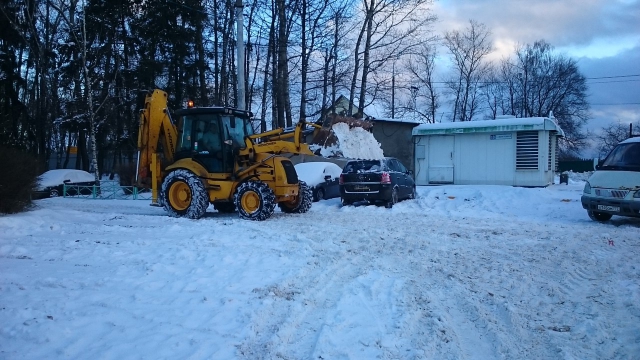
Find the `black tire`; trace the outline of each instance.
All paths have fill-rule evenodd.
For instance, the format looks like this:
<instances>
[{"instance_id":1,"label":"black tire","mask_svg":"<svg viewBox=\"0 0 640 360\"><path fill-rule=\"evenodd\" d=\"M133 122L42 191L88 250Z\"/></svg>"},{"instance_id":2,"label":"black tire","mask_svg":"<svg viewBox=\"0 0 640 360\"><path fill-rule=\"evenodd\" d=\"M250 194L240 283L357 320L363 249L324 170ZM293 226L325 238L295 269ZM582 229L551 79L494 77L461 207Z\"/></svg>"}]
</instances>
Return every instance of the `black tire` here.
<instances>
[{"instance_id":1,"label":"black tire","mask_svg":"<svg viewBox=\"0 0 640 360\"><path fill-rule=\"evenodd\" d=\"M316 191L315 201L325 200L325 192L323 188L319 187Z\"/></svg>"},{"instance_id":2,"label":"black tire","mask_svg":"<svg viewBox=\"0 0 640 360\"><path fill-rule=\"evenodd\" d=\"M248 181L238 186L234 198L234 203L240 217L247 220L262 221L267 219L272 216L275 208L275 196L273 190L265 183L258 181Z\"/></svg>"},{"instance_id":3,"label":"black tire","mask_svg":"<svg viewBox=\"0 0 640 360\"><path fill-rule=\"evenodd\" d=\"M398 201L398 194L397 189L395 186L392 190L391 197L385 204L385 208L392 208Z\"/></svg>"},{"instance_id":4,"label":"black tire","mask_svg":"<svg viewBox=\"0 0 640 360\"><path fill-rule=\"evenodd\" d=\"M311 189L304 181L299 181L299 195L297 198L295 203L286 202L282 202L278 204L281 210L286 213L306 213L312 207L313 197Z\"/></svg>"},{"instance_id":5,"label":"black tire","mask_svg":"<svg viewBox=\"0 0 640 360\"><path fill-rule=\"evenodd\" d=\"M353 204L354 202L352 200L348 200L343 198L341 198L341 205L344 206L348 206Z\"/></svg>"},{"instance_id":6,"label":"black tire","mask_svg":"<svg viewBox=\"0 0 640 360\"><path fill-rule=\"evenodd\" d=\"M56 189L51 189L49 193L49 197L58 197L59 195L59 191Z\"/></svg>"},{"instance_id":7,"label":"black tire","mask_svg":"<svg viewBox=\"0 0 640 360\"><path fill-rule=\"evenodd\" d=\"M209 204L209 200L207 192L201 179L189 170L183 169L178 169L173 171L167 176L163 182L160 194L160 202L171 217L186 217L192 219L196 219L200 218L204 215Z\"/></svg>"},{"instance_id":8,"label":"black tire","mask_svg":"<svg viewBox=\"0 0 640 360\"><path fill-rule=\"evenodd\" d=\"M236 211L235 203L231 202L227 202L229 203L219 203L213 204L215 210L216 210L220 213L232 213Z\"/></svg>"},{"instance_id":9,"label":"black tire","mask_svg":"<svg viewBox=\"0 0 640 360\"><path fill-rule=\"evenodd\" d=\"M588 214L591 219L595 221L602 222L604 222L609 220L612 218L612 214L597 212L592 211L588 211Z\"/></svg>"},{"instance_id":10,"label":"black tire","mask_svg":"<svg viewBox=\"0 0 640 360\"><path fill-rule=\"evenodd\" d=\"M417 197L417 195L416 186L414 185L411 192L409 196L409 199L416 199Z\"/></svg>"}]
</instances>

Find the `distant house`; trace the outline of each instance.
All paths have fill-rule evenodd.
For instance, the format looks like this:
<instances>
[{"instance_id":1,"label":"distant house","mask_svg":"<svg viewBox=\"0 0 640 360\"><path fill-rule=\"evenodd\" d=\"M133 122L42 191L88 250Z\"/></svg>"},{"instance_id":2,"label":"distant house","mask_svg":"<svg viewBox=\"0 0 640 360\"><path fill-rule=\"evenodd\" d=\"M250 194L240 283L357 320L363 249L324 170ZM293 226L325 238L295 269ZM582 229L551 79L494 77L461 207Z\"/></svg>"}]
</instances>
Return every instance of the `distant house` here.
<instances>
[{"instance_id":1,"label":"distant house","mask_svg":"<svg viewBox=\"0 0 640 360\"><path fill-rule=\"evenodd\" d=\"M565 135L553 117L533 117L531 118L505 118L492 120L428 124L421 124L413 129L413 139L415 155L415 179L417 185L444 184L489 184L540 187L552 184L557 166L557 138Z\"/></svg>"},{"instance_id":2,"label":"distant house","mask_svg":"<svg viewBox=\"0 0 640 360\"><path fill-rule=\"evenodd\" d=\"M353 111L349 112L349 103L350 105L349 99L344 96L345 95L340 95L336 101L330 112L330 113L334 113L341 116L354 116L358 111L358 107L354 105L352 106L352 110ZM363 114L362 118L366 118L368 116L365 114Z\"/></svg>"}]
</instances>

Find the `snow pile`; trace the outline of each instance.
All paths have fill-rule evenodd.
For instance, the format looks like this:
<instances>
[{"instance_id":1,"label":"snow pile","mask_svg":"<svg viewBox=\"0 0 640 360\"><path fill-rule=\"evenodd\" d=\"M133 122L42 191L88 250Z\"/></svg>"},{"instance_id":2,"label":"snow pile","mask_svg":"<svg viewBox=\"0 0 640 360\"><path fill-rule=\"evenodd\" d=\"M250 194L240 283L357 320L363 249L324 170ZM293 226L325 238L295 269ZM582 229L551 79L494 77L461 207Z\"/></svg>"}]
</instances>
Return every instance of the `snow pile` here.
<instances>
[{"instance_id":1,"label":"snow pile","mask_svg":"<svg viewBox=\"0 0 640 360\"><path fill-rule=\"evenodd\" d=\"M93 182L95 180L95 176L85 171L72 169L57 169L53 170L50 170L40 175L38 183L38 189L42 190L47 187L56 186L63 184L67 180L71 183Z\"/></svg>"},{"instance_id":2,"label":"snow pile","mask_svg":"<svg viewBox=\"0 0 640 360\"><path fill-rule=\"evenodd\" d=\"M379 143L374 137L372 133L360 127L356 127L350 128L348 124L344 123L337 123L332 126L333 131L337 138L338 142L334 145L321 149L321 155L326 157L335 156L342 156L347 158L362 159L382 159L384 155Z\"/></svg>"}]
</instances>

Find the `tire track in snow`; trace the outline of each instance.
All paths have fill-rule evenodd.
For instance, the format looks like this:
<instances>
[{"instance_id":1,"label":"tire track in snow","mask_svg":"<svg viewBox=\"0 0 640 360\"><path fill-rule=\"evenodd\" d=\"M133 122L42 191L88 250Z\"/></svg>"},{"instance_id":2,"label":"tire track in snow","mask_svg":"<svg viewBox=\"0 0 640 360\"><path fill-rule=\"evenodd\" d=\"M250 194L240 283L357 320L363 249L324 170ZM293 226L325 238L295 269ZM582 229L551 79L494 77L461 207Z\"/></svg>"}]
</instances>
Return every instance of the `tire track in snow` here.
<instances>
[{"instance_id":1,"label":"tire track in snow","mask_svg":"<svg viewBox=\"0 0 640 360\"><path fill-rule=\"evenodd\" d=\"M339 245L327 246L326 242L334 236L340 239L344 236L339 229L312 238L300 237L314 252L306 266L285 282L265 289L255 289L259 299L266 303L266 307L255 317L257 321L252 324L253 336L238 347L239 353L247 358L306 358L309 352L313 350L318 339L318 333L326 324L326 315L337 303L342 296L344 285L362 273L366 267L362 260L361 249ZM300 233L309 234L317 233L315 227L297 224ZM291 348L301 348L307 350L307 354L289 354ZM288 346L294 341L297 346ZM340 240L342 245L348 240ZM289 298L281 294L289 294ZM299 344L305 342L305 347ZM284 223L288 220L281 218ZM294 296L297 301L292 302Z\"/></svg>"}]
</instances>

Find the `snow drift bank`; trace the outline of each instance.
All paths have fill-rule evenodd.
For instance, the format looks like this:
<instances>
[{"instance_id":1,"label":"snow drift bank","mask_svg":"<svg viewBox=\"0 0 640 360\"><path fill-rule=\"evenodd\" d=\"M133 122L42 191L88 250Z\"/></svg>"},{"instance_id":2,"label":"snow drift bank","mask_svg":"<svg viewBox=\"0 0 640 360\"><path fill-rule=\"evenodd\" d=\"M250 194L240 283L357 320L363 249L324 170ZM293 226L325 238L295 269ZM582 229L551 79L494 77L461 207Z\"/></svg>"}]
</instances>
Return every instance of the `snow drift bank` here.
<instances>
[{"instance_id":1,"label":"snow drift bank","mask_svg":"<svg viewBox=\"0 0 640 360\"><path fill-rule=\"evenodd\" d=\"M148 202L62 199L43 199L35 211L0 218L0 359L106 358L339 359L632 359L640 353L640 268L636 264L640 254L639 219L615 218L608 224L592 223L580 205L581 182L538 189L497 186L447 186L418 188L419 199L398 203L392 210L373 206L341 207L337 199L315 203L309 213L294 215L276 212L272 218L262 223L239 220L236 215L210 212L201 220L168 218L160 208L148 207Z\"/></svg>"}]
</instances>

